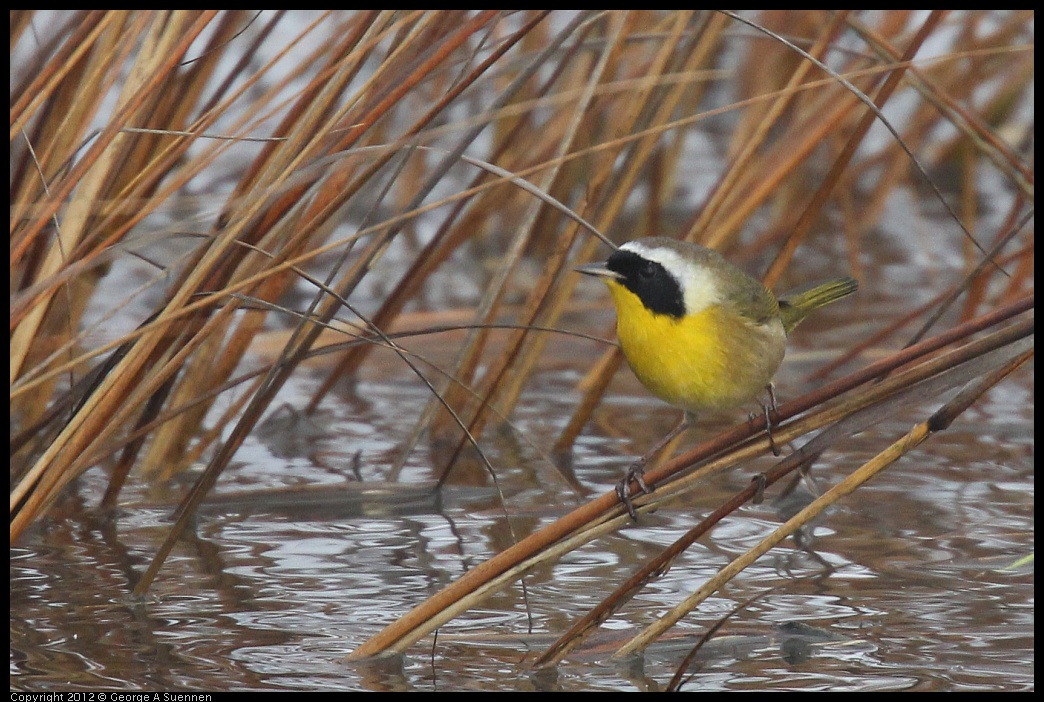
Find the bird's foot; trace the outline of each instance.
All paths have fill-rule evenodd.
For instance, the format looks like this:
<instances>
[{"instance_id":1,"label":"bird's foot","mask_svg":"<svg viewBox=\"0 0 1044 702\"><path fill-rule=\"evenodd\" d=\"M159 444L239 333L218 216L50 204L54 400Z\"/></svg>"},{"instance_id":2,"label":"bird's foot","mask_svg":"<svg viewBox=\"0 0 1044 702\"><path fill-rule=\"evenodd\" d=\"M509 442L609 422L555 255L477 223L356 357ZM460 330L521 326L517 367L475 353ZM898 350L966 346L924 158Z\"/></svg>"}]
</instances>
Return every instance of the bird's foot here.
<instances>
[{"instance_id":1,"label":"bird's foot","mask_svg":"<svg viewBox=\"0 0 1044 702\"><path fill-rule=\"evenodd\" d=\"M637 484L642 494L648 494L652 492L655 486L650 486L644 479L644 474L646 459L643 457L632 464L628 469L624 477L616 486L616 492L621 502L626 508L629 515L633 521L637 521L638 516L632 500L630 485L632 481Z\"/></svg>"}]
</instances>

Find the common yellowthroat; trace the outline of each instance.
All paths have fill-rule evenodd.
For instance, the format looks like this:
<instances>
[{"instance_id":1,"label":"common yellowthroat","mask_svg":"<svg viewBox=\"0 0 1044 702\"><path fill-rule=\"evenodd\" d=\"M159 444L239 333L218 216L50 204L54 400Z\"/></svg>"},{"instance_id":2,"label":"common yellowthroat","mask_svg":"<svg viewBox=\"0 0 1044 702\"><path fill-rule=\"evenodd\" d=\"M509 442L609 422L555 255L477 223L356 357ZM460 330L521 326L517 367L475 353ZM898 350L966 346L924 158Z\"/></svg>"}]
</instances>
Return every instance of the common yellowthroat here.
<instances>
[{"instance_id":1,"label":"common yellowthroat","mask_svg":"<svg viewBox=\"0 0 1044 702\"><path fill-rule=\"evenodd\" d=\"M776 298L764 285L725 260L719 252L688 242L660 237L650 237L622 244L605 262L578 266L578 272L603 278L609 288L617 313L617 333L624 355L636 376L654 395L686 412L681 424L648 453L632 465L616 490L633 519L637 516L631 504L629 486L633 479L644 493L651 490L642 477L646 460L690 424L695 413L731 409L749 402L767 387L771 394L771 380L783 360L787 335L812 311L855 292L858 283L848 276L825 281L804 291Z\"/></svg>"}]
</instances>

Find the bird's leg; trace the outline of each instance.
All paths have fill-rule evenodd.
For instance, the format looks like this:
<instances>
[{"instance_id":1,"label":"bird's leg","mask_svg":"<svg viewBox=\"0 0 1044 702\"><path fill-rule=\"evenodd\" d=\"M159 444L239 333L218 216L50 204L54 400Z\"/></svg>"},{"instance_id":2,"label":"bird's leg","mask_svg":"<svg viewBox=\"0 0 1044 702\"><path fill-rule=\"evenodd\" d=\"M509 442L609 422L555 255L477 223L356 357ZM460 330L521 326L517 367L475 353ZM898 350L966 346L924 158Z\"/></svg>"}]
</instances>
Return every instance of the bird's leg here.
<instances>
[{"instance_id":1,"label":"bird's leg","mask_svg":"<svg viewBox=\"0 0 1044 702\"><path fill-rule=\"evenodd\" d=\"M753 477L751 482L756 486L755 493L752 497L752 504L757 505L763 502L765 490L767 485L767 477L765 473L759 473Z\"/></svg>"},{"instance_id":2,"label":"bird's leg","mask_svg":"<svg viewBox=\"0 0 1044 702\"><path fill-rule=\"evenodd\" d=\"M683 415L681 421L649 451L630 465L624 477L616 486L616 492L621 502L626 508L632 520L637 521L637 514L632 502L630 484L633 480L637 484L642 494L647 494L653 491L656 486L650 486L644 479L644 471L649 459L657 454L669 443L692 424L692 415L686 411Z\"/></svg>"},{"instance_id":3,"label":"bird's leg","mask_svg":"<svg viewBox=\"0 0 1044 702\"><path fill-rule=\"evenodd\" d=\"M776 413L778 410L773 384L766 385L766 390L769 397L769 404L761 403L762 413L765 420L765 427L769 442L770 448L774 456L780 456L781 452L774 440L772 419L770 413ZM753 423L758 418L758 414L751 411L748 415L748 420L753 430Z\"/></svg>"},{"instance_id":4,"label":"bird's leg","mask_svg":"<svg viewBox=\"0 0 1044 702\"><path fill-rule=\"evenodd\" d=\"M778 408L774 389L774 385L770 382L766 387L769 398L769 405L763 406L766 424L766 431L768 436L770 448L774 456L779 457L782 453L775 442L772 431L773 425L771 417L771 413L778 413Z\"/></svg>"},{"instance_id":5,"label":"bird's leg","mask_svg":"<svg viewBox=\"0 0 1044 702\"><path fill-rule=\"evenodd\" d=\"M765 387L769 398L769 405L762 404L765 420L765 425L771 451L776 458L782 454L776 443L772 432L773 425L770 413L778 412L778 408L773 384L771 382ZM751 480L756 486L756 492L752 499L752 504L759 504L763 501L765 489L767 485L767 477L764 473L760 473ZM756 415L751 412L750 417L751 422L755 419Z\"/></svg>"}]
</instances>

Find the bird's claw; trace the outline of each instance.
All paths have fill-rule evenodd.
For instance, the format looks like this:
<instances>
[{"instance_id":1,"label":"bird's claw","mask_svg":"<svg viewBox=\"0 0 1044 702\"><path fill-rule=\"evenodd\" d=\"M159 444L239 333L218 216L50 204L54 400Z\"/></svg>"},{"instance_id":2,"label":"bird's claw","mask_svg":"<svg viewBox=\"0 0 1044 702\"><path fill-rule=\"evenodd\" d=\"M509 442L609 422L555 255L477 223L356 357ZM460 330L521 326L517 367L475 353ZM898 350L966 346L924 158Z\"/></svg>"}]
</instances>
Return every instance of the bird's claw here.
<instances>
[{"instance_id":1,"label":"bird's claw","mask_svg":"<svg viewBox=\"0 0 1044 702\"><path fill-rule=\"evenodd\" d=\"M640 490L640 494L648 494L652 492L655 487L649 485L644 479L645 461L639 460L629 467L624 477L616 486L616 492L620 501L625 507L629 515L633 521L637 521L638 516L631 497L630 484L633 480L637 484Z\"/></svg>"}]
</instances>

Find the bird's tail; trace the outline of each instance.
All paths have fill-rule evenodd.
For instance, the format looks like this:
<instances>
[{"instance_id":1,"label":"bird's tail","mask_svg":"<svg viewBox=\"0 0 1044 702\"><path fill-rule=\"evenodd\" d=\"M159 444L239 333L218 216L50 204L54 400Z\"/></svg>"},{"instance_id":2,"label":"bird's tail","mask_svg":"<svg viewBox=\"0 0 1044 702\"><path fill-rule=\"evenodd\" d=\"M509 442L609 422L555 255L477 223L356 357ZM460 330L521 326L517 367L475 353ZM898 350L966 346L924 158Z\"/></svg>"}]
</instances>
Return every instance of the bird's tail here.
<instances>
[{"instance_id":1,"label":"bird's tail","mask_svg":"<svg viewBox=\"0 0 1044 702\"><path fill-rule=\"evenodd\" d=\"M803 291L785 294L779 298L780 315L785 329L788 334L812 311L845 297L855 292L858 287L857 281L849 277L841 277L819 283Z\"/></svg>"}]
</instances>

